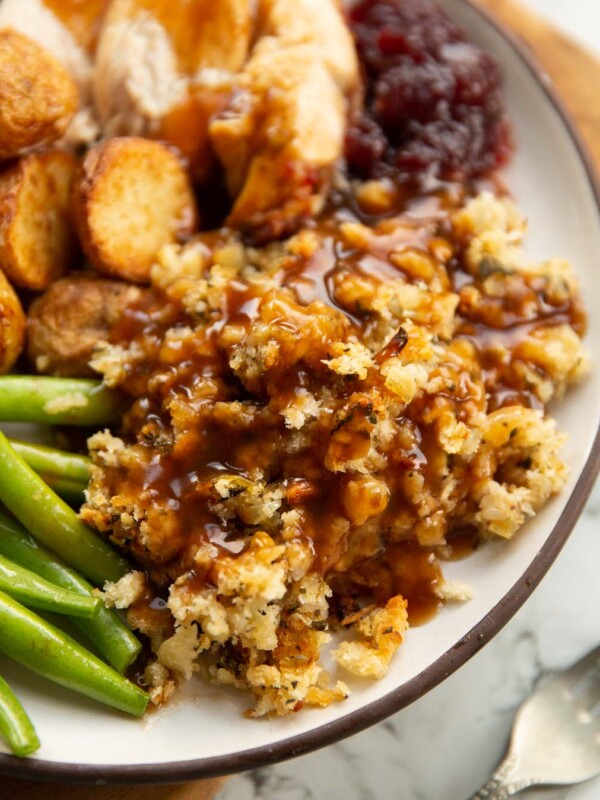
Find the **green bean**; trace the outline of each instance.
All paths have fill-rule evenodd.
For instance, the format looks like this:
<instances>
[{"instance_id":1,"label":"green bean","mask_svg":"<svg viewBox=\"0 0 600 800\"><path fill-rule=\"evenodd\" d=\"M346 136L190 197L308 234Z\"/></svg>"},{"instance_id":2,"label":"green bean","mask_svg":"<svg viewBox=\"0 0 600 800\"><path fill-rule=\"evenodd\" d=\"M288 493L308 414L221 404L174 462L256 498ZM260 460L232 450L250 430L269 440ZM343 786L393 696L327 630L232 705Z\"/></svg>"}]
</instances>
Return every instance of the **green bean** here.
<instances>
[{"instance_id":1,"label":"green bean","mask_svg":"<svg viewBox=\"0 0 600 800\"><path fill-rule=\"evenodd\" d=\"M64 565L57 557L42 546L15 521L0 512L0 553L20 565L36 573L53 584L89 597L92 591L92 586L75 572ZM75 619L71 620L93 644L103 658L122 674L133 662L141 651L141 644L114 610L103 608L95 619L87 621Z\"/></svg>"},{"instance_id":2,"label":"green bean","mask_svg":"<svg viewBox=\"0 0 600 800\"><path fill-rule=\"evenodd\" d=\"M86 486L89 480L90 475L91 459L88 457L33 443L17 441L10 439L10 443L13 448L27 463L37 473L42 476L54 475L63 479Z\"/></svg>"},{"instance_id":3,"label":"green bean","mask_svg":"<svg viewBox=\"0 0 600 800\"><path fill-rule=\"evenodd\" d=\"M77 510L80 509L85 501L85 493L86 485L68 479L64 479L54 475L48 475L39 473L43 481L60 497L71 507Z\"/></svg>"},{"instance_id":4,"label":"green bean","mask_svg":"<svg viewBox=\"0 0 600 800\"><path fill-rule=\"evenodd\" d=\"M85 501L84 493L89 481L91 461L88 457L32 443L16 441L11 439L10 443L13 448L44 481L51 488L70 505L77 508Z\"/></svg>"},{"instance_id":5,"label":"green bean","mask_svg":"<svg viewBox=\"0 0 600 800\"><path fill-rule=\"evenodd\" d=\"M28 422L55 425L99 426L109 424L117 420L121 409L122 399L118 394L104 387L101 382L91 379L78 379L37 376L21 376L9 375L0 377L0 421L11 422Z\"/></svg>"},{"instance_id":6,"label":"green bean","mask_svg":"<svg viewBox=\"0 0 600 800\"><path fill-rule=\"evenodd\" d=\"M39 749L40 743L35 730L25 710L4 679L0 676L0 734L7 742L13 754L19 757L24 757L30 755Z\"/></svg>"},{"instance_id":7,"label":"green bean","mask_svg":"<svg viewBox=\"0 0 600 800\"><path fill-rule=\"evenodd\" d=\"M116 581L128 571L129 567L125 559L79 520L73 509L57 496L11 447L5 435L0 430L0 500L35 538L62 557L67 565L78 571L98 585L102 585L107 581Z\"/></svg>"},{"instance_id":8,"label":"green bean","mask_svg":"<svg viewBox=\"0 0 600 800\"><path fill-rule=\"evenodd\" d=\"M28 607L49 611L53 611L67 615L89 619L95 618L100 611L103 604L99 597L89 596L63 589L41 578L33 572L13 563L4 557L0 555L0 589Z\"/></svg>"},{"instance_id":9,"label":"green bean","mask_svg":"<svg viewBox=\"0 0 600 800\"><path fill-rule=\"evenodd\" d=\"M142 716L148 703L148 694L109 667L70 637L0 591L0 651L27 668L65 687L119 710L135 716Z\"/></svg>"}]
</instances>

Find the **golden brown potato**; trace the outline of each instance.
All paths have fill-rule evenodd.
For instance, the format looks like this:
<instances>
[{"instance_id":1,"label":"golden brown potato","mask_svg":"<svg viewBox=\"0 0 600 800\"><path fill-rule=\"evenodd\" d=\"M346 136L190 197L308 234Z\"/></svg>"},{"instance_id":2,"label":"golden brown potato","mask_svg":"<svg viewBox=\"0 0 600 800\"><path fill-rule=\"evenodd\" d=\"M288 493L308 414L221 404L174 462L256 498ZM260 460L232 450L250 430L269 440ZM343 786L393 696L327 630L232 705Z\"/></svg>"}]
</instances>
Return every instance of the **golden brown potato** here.
<instances>
[{"instance_id":1,"label":"golden brown potato","mask_svg":"<svg viewBox=\"0 0 600 800\"><path fill-rule=\"evenodd\" d=\"M93 68L93 53L103 13L110 0L0 0L0 29L13 29L35 41L58 61L72 78L78 90L79 102L78 107L60 141L74 149L82 145L87 146L98 139L100 128L92 107L91 87Z\"/></svg>"},{"instance_id":2,"label":"golden brown potato","mask_svg":"<svg viewBox=\"0 0 600 800\"><path fill-rule=\"evenodd\" d=\"M8 372L16 361L23 348L25 333L25 315L18 297L2 272L0 270L0 375Z\"/></svg>"},{"instance_id":3,"label":"golden brown potato","mask_svg":"<svg viewBox=\"0 0 600 800\"><path fill-rule=\"evenodd\" d=\"M38 372L65 377L83 377L96 375L88 365L94 348L100 340L107 339L113 325L117 322L125 307L138 301L146 290L120 282L101 279L89 274L82 273L56 281L30 308L27 321L27 355Z\"/></svg>"},{"instance_id":4,"label":"golden brown potato","mask_svg":"<svg viewBox=\"0 0 600 800\"><path fill-rule=\"evenodd\" d=\"M77 243L71 218L70 197L76 162L72 156L62 151L55 150L27 156L0 172L0 267L16 286L33 290L42 290L68 270L76 250Z\"/></svg>"},{"instance_id":5,"label":"golden brown potato","mask_svg":"<svg viewBox=\"0 0 600 800\"><path fill-rule=\"evenodd\" d=\"M74 81L57 59L37 43L13 29L0 29L0 159L11 158L26 148L52 142L60 138L63 134L78 105L78 93Z\"/></svg>"},{"instance_id":6,"label":"golden brown potato","mask_svg":"<svg viewBox=\"0 0 600 800\"><path fill-rule=\"evenodd\" d=\"M165 144L135 137L109 139L91 149L86 155L74 185L73 204L75 219L83 247L93 266L101 273L135 282L146 282L156 253L162 245L187 238L197 229L198 213L189 177L176 153Z\"/></svg>"}]
</instances>

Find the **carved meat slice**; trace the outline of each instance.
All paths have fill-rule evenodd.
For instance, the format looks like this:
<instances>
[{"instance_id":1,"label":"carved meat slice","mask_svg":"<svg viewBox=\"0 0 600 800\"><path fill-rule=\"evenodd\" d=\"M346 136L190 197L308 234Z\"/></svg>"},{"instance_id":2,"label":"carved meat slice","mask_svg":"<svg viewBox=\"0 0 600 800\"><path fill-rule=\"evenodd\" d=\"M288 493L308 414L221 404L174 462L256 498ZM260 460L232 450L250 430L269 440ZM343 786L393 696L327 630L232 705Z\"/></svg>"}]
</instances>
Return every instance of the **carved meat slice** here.
<instances>
[{"instance_id":1,"label":"carved meat slice","mask_svg":"<svg viewBox=\"0 0 600 800\"><path fill-rule=\"evenodd\" d=\"M319 210L322 189L327 185L332 166L340 155L346 119L346 104L344 95L326 68L313 45L302 44L280 49L274 40L265 40L258 47L239 80L237 90L225 113L211 123L212 143L225 168L229 191L235 200L229 220L232 225L254 230L256 239L276 238L294 229L302 219L312 216Z\"/></svg>"},{"instance_id":2,"label":"carved meat slice","mask_svg":"<svg viewBox=\"0 0 600 800\"><path fill-rule=\"evenodd\" d=\"M195 173L202 177L211 166L207 132L209 117L225 103L230 92L233 76L242 66L246 58L253 29L253 2L246 0L189 0L182 2L167 0L113 0L100 32L94 76L94 95L97 112L106 135L139 135L166 139L176 144L190 160Z\"/></svg>"},{"instance_id":3,"label":"carved meat slice","mask_svg":"<svg viewBox=\"0 0 600 800\"><path fill-rule=\"evenodd\" d=\"M235 199L230 223L252 231L256 240L278 237L294 229L302 220L318 211L335 165L342 152L345 126L352 100L359 89L359 71L352 39L335 0L260 0L258 39L248 63L236 79L234 92L225 110L211 121L210 130L212 144L225 168L229 191Z\"/></svg>"},{"instance_id":4,"label":"carved meat slice","mask_svg":"<svg viewBox=\"0 0 600 800\"><path fill-rule=\"evenodd\" d=\"M338 3L334 0L261 0L259 24L261 36L276 36L280 43L291 44L309 43L315 45L328 70L336 82L343 89L351 93L356 87L358 67L352 38L341 15Z\"/></svg>"}]
</instances>

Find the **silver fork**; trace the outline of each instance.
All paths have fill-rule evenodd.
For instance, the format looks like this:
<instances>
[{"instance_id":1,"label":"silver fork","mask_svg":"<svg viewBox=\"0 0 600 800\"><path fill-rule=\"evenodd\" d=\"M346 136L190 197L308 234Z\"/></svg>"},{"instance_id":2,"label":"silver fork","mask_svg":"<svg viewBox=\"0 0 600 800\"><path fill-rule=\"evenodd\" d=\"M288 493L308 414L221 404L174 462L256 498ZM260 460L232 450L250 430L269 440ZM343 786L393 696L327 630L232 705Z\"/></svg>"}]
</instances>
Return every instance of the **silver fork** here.
<instances>
[{"instance_id":1,"label":"silver fork","mask_svg":"<svg viewBox=\"0 0 600 800\"><path fill-rule=\"evenodd\" d=\"M504 800L534 785L568 785L582 782L600 774L600 646L567 670L559 674L534 692L519 709L515 720L508 753L488 783L468 800Z\"/></svg>"}]
</instances>

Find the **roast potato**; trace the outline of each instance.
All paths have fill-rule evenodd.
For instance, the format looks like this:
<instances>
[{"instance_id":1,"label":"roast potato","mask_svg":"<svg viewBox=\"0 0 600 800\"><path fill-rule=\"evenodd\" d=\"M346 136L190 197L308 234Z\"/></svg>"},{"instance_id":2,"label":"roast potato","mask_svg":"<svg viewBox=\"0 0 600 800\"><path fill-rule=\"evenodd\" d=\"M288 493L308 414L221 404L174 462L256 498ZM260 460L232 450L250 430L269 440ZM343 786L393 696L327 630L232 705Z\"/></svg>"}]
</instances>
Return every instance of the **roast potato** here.
<instances>
[{"instance_id":1,"label":"roast potato","mask_svg":"<svg viewBox=\"0 0 600 800\"><path fill-rule=\"evenodd\" d=\"M78 91L72 78L56 58L36 42L13 29L0 29L0 160L8 159L20 153L23 149L53 142L63 135L78 105Z\"/></svg>"},{"instance_id":2,"label":"roast potato","mask_svg":"<svg viewBox=\"0 0 600 800\"><path fill-rule=\"evenodd\" d=\"M70 197L76 161L69 153L53 150L23 157L0 172L0 267L16 286L33 290L43 290L53 281L65 273L72 262L77 243L71 218Z\"/></svg>"},{"instance_id":3,"label":"roast potato","mask_svg":"<svg viewBox=\"0 0 600 800\"><path fill-rule=\"evenodd\" d=\"M9 371L21 353L24 342L26 321L24 312L19 299L14 290L2 272L0 270L0 375Z\"/></svg>"},{"instance_id":4,"label":"roast potato","mask_svg":"<svg viewBox=\"0 0 600 800\"><path fill-rule=\"evenodd\" d=\"M92 104L91 87L94 68L93 61L95 46L103 14L110 0L0 0L0 27L13 29L35 41L58 61L71 77L78 90L78 107L61 139L61 143L73 148L88 146L99 138L100 128Z\"/></svg>"},{"instance_id":5,"label":"roast potato","mask_svg":"<svg viewBox=\"0 0 600 800\"><path fill-rule=\"evenodd\" d=\"M99 341L108 338L111 328L118 320L126 306L138 301L146 290L120 282L103 279L87 273L79 273L54 282L46 292L31 305L27 321L27 356L39 373L68 377L84 377L96 375L88 365L95 347Z\"/></svg>"},{"instance_id":6,"label":"roast potato","mask_svg":"<svg viewBox=\"0 0 600 800\"><path fill-rule=\"evenodd\" d=\"M187 238L196 230L198 221L196 204L188 174L175 151L161 143L135 137L122 137L105 141L94 147L86 154L75 182L73 194L73 211L82 246L92 265L102 274L140 283L148 281L155 254L162 245Z\"/></svg>"}]
</instances>

